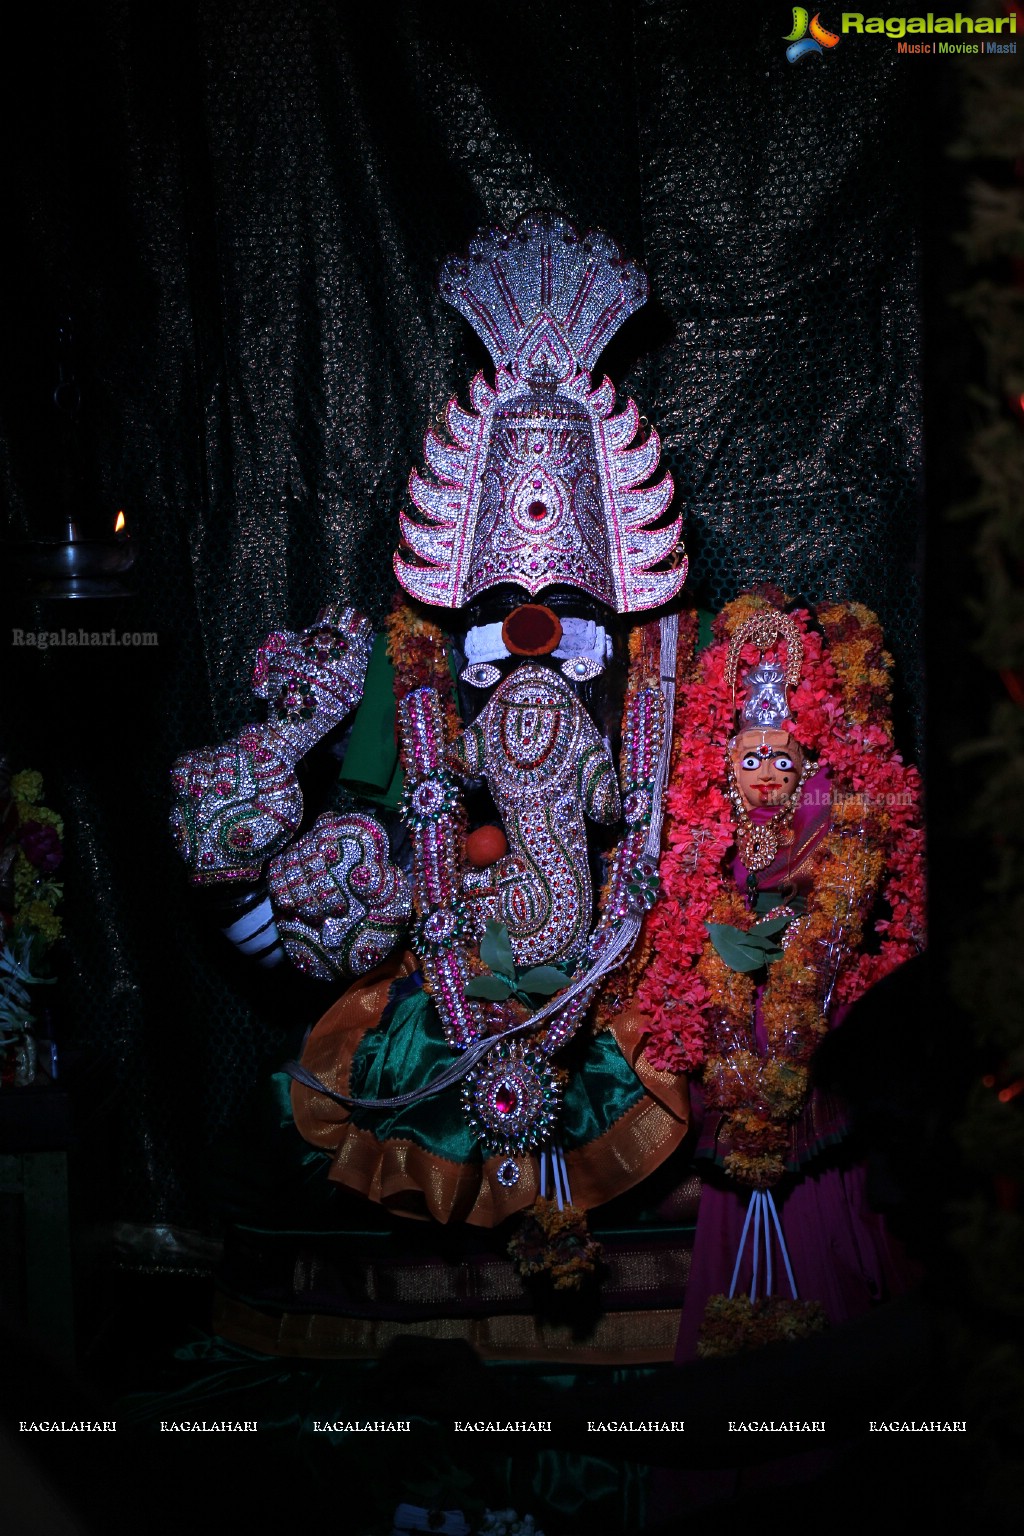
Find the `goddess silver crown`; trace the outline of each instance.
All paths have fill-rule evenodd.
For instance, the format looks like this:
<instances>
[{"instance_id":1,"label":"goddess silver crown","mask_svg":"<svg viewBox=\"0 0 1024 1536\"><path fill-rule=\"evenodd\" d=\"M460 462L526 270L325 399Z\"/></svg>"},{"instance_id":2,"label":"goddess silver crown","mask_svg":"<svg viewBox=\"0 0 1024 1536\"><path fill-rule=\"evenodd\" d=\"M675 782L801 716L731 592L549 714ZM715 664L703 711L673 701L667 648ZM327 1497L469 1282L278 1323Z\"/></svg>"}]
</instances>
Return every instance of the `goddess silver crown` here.
<instances>
[{"instance_id":1,"label":"goddess silver crown","mask_svg":"<svg viewBox=\"0 0 1024 1536\"><path fill-rule=\"evenodd\" d=\"M431 477L412 472L408 489L421 520L401 514L403 549L394 556L395 575L408 594L430 604L458 608L495 584L516 583L533 595L554 584L574 586L622 613L656 607L677 595L686 578L685 558L668 569L652 569L678 550L682 519L660 523L673 494L671 475L647 486L660 461L660 442L656 432L634 447L640 416L632 399L615 415L616 392L607 377L592 391L589 374L597 357L621 323L647 300L647 278L602 231L580 234L564 217L545 212L523 215L511 229L484 229L470 245L467 258L449 258L440 274L440 291L471 323L491 353L497 372L493 389L479 373L470 384L470 412L453 397L447 406L448 443L429 429L423 446Z\"/></svg>"},{"instance_id":2,"label":"goddess silver crown","mask_svg":"<svg viewBox=\"0 0 1024 1536\"><path fill-rule=\"evenodd\" d=\"M746 698L741 711L741 726L765 729L782 729L790 719L785 672L781 665L762 658L761 662L748 673L745 684Z\"/></svg>"},{"instance_id":3,"label":"goddess silver crown","mask_svg":"<svg viewBox=\"0 0 1024 1536\"><path fill-rule=\"evenodd\" d=\"M741 728L781 729L791 717L787 691L800 683L803 655L803 643L799 629L791 615L767 605L748 616L732 635L726 661L725 676L735 704L738 673L744 645L755 644L760 652L759 660L747 673L744 685L745 698L740 713ZM777 655L766 653L781 640L785 646L785 666Z\"/></svg>"}]
</instances>

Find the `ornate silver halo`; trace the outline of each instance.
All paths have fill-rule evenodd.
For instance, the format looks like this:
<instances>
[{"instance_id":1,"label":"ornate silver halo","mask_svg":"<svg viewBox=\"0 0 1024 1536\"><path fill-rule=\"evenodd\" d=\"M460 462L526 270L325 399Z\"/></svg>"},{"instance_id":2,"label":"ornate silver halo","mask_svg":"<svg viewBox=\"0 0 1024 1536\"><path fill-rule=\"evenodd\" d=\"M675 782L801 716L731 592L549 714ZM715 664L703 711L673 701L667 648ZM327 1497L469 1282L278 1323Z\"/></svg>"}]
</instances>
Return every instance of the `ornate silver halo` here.
<instances>
[{"instance_id":1,"label":"ornate silver halo","mask_svg":"<svg viewBox=\"0 0 1024 1536\"><path fill-rule=\"evenodd\" d=\"M402 545L393 559L397 578L409 595L429 604L456 609L498 585L512 581L534 596L554 585L570 585L623 614L660 606L678 593L686 577L685 560L664 563L680 548L681 516L664 521L674 491L670 474L651 484L662 452L657 432L641 433L639 411L631 399L617 413L615 391L606 377L596 389L589 387L596 359L626 318L647 300L648 280L605 233L577 230L559 214L538 211L524 214L510 231L496 225L481 230L466 256L453 256L442 269L439 291L464 315L490 350L496 370L493 388L480 372L471 384L469 411L453 396L445 412L446 434L428 431L424 444L427 473L410 475L409 493L415 512L401 514Z\"/></svg>"}]
</instances>

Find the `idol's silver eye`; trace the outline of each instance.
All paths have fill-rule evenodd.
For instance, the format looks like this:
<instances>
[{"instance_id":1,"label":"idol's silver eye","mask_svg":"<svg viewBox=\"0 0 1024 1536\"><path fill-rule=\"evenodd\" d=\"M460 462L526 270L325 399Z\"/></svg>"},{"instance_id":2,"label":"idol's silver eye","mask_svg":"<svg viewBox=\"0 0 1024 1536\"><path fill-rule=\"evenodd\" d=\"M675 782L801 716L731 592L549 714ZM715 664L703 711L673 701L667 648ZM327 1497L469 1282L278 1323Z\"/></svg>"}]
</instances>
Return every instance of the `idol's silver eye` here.
<instances>
[{"instance_id":1,"label":"idol's silver eye","mask_svg":"<svg viewBox=\"0 0 1024 1536\"><path fill-rule=\"evenodd\" d=\"M761 766L761 761L759 757L756 753L751 752L744 755L741 761L741 767L745 770L751 772L756 770Z\"/></svg>"},{"instance_id":2,"label":"idol's silver eye","mask_svg":"<svg viewBox=\"0 0 1024 1536\"><path fill-rule=\"evenodd\" d=\"M582 683L593 679L601 674L604 669L603 663L590 657L578 656L563 661L561 667L562 674L571 681Z\"/></svg>"},{"instance_id":3,"label":"idol's silver eye","mask_svg":"<svg viewBox=\"0 0 1024 1536\"><path fill-rule=\"evenodd\" d=\"M500 670L490 663L483 662L468 664L460 674L461 680L477 688L486 688L492 686L500 680L501 674Z\"/></svg>"},{"instance_id":4,"label":"idol's silver eye","mask_svg":"<svg viewBox=\"0 0 1024 1536\"><path fill-rule=\"evenodd\" d=\"M785 754L780 754L775 758L774 763L775 768L781 772L786 772L791 771L794 767L793 760Z\"/></svg>"}]
</instances>

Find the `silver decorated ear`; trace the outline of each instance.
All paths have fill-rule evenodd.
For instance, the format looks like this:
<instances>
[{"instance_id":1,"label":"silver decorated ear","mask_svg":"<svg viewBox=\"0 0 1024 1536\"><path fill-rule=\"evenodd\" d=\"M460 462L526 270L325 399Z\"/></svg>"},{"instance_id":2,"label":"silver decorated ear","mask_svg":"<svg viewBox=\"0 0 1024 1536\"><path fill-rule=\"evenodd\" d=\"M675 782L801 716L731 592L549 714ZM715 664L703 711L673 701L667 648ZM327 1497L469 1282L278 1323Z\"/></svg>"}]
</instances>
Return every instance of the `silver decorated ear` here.
<instances>
[{"instance_id":1,"label":"silver decorated ear","mask_svg":"<svg viewBox=\"0 0 1024 1536\"><path fill-rule=\"evenodd\" d=\"M564 676L571 681L580 683L592 680L603 672L605 664L591 657L580 656L566 659L561 666L561 671Z\"/></svg>"},{"instance_id":2,"label":"silver decorated ear","mask_svg":"<svg viewBox=\"0 0 1024 1536\"><path fill-rule=\"evenodd\" d=\"M460 674L460 679L470 685L479 688L487 688L500 681L501 671L491 663L480 662L467 665Z\"/></svg>"}]
</instances>

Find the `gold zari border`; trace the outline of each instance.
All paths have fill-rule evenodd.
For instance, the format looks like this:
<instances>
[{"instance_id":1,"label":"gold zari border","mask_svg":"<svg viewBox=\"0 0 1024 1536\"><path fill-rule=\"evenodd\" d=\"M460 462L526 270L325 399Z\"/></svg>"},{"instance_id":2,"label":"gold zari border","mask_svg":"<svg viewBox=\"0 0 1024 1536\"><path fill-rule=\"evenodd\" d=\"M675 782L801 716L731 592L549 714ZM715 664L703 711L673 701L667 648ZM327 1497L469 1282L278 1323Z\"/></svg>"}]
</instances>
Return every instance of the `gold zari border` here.
<instances>
[{"instance_id":1,"label":"gold zari border","mask_svg":"<svg viewBox=\"0 0 1024 1536\"><path fill-rule=\"evenodd\" d=\"M432 1153L410 1141L395 1138L383 1141L352 1123L345 1107L294 1082L291 1091L294 1119L302 1137L322 1150L335 1152L328 1177L376 1201L394 1214L491 1228L532 1204L540 1191L537 1159L521 1158L519 1182L507 1188L495 1176L504 1158L495 1156L478 1163L459 1164ZM604 1203L636 1185L662 1163L683 1140L690 1120L686 1078L653 1068L642 1053L649 1025L643 1015L629 1007L609 1025L619 1047L647 1093L594 1141L566 1153L574 1205L586 1210ZM378 1025L394 980L412 973L418 962L409 952L355 982L314 1027L303 1054L303 1065L336 1093L348 1094L352 1060L366 1031Z\"/></svg>"},{"instance_id":2,"label":"gold zari border","mask_svg":"<svg viewBox=\"0 0 1024 1536\"><path fill-rule=\"evenodd\" d=\"M615 1365L659 1363L672 1361L681 1317L678 1309L609 1313L601 1317L586 1340L573 1337L572 1325L546 1322L529 1315L504 1315L478 1319L435 1319L406 1323L393 1320L349 1318L320 1314L266 1314L219 1292L214 1301L213 1330L234 1344L268 1355L320 1359L364 1359L377 1357L396 1339L415 1336L444 1341L459 1340L469 1343L482 1359L540 1361L555 1364L600 1364Z\"/></svg>"}]
</instances>

